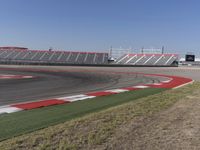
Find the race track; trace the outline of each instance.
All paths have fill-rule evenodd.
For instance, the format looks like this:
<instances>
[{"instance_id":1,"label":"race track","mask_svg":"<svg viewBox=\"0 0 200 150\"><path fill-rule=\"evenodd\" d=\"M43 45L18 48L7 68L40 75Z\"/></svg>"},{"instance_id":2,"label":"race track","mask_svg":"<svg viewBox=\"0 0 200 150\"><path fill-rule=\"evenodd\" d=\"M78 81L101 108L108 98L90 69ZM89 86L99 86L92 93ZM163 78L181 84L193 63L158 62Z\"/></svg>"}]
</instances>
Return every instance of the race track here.
<instances>
[{"instance_id":1,"label":"race track","mask_svg":"<svg viewBox=\"0 0 200 150\"><path fill-rule=\"evenodd\" d=\"M146 77L142 75L135 74L134 72L151 73L174 75L189 77L199 81L200 75L200 69L176 68L149 68L141 67L143 68L129 67L87 67L51 66L12 66L0 66L0 74L17 75L33 76L33 78L17 79L0 79L0 106L10 104L29 101L32 101L49 98L53 98L57 96L68 96L72 95L85 93L93 91L97 91L136 85L142 83L153 83L158 82L164 78L152 77Z\"/></svg>"},{"instance_id":2,"label":"race track","mask_svg":"<svg viewBox=\"0 0 200 150\"><path fill-rule=\"evenodd\" d=\"M9 79L0 79L0 106L10 104L29 101L32 101L41 99L52 98L56 96L66 96L88 92L122 87L127 86L137 85L139 83L150 83L159 82L159 79L149 77L145 77L142 75L133 74L113 73L108 71L104 72L99 71L95 71L89 70L92 68L78 68L76 69L68 67L61 69L54 68L50 67L22 67L14 68L10 66L5 67L7 68L0 68L0 75L18 75L33 76L33 78L17 79L13 78Z\"/></svg>"}]
</instances>

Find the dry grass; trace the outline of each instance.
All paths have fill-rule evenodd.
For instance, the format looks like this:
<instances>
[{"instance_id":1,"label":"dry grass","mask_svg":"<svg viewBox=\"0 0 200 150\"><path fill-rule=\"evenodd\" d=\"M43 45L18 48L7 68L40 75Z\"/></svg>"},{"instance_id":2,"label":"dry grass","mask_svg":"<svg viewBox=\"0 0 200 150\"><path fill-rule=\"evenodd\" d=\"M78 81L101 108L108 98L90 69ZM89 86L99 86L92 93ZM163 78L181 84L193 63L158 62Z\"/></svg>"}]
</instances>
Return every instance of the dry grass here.
<instances>
[{"instance_id":1,"label":"dry grass","mask_svg":"<svg viewBox=\"0 0 200 150\"><path fill-rule=\"evenodd\" d=\"M111 138L116 131L123 125L143 117L147 117L160 111L170 107L172 105L177 101L188 96L192 95L195 91L200 89L200 83L194 83L194 84L186 86L182 88L174 90L170 90L157 94L143 98L118 106L99 112L88 115L79 119L72 120L58 125L53 126L28 134L24 135L4 141L0 143L0 149L14 149L12 150L21 149L61 149L93 149L98 148L98 146L104 143Z\"/></svg>"}]
</instances>

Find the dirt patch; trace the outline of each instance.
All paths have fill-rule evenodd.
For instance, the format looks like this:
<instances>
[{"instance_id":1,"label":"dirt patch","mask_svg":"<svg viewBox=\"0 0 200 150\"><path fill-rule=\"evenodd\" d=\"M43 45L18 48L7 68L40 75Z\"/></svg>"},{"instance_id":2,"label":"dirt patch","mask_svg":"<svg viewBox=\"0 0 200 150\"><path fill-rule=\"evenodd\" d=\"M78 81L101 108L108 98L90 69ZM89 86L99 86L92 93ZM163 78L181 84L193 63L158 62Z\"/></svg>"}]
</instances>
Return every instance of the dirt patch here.
<instances>
[{"instance_id":1,"label":"dirt patch","mask_svg":"<svg viewBox=\"0 0 200 150\"><path fill-rule=\"evenodd\" d=\"M136 121L131 121L129 124L121 126L109 140L109 141L98 147L98 149L126 149L143 150L150 149L154 150L159 149L176 149L185 150L200 149L200 92L196 91L193 95L179 101L174 105L170 108L157 114L147 118L141 118Z\"/></svg>"}]
</instances>

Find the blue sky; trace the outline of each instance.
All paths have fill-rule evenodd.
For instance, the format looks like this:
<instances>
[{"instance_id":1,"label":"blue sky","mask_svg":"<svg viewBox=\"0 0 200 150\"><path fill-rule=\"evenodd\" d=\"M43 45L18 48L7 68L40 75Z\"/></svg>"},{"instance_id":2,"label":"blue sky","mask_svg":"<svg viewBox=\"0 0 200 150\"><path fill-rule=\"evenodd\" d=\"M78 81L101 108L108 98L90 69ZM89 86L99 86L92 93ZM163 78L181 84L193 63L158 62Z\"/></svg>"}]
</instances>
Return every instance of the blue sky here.
<instances>
[{"instance_id":1,"label":"blue sky","mask_svg":"<svg viewBox=\"0 0 200 150\"><path fill-rule=\"evenodd\" d=\"M56 49L73 50L105 50L112 46L117 48L121 46L125 48L132 47L136 49L143 47L148 48L165 46L168 52L176 52L180 53L191 52L199 53L200 47L200 1L196 0L0 0L0 46L6 46L11 45L28 47L31 49L48 49L50 46Z\"/></svg>"}]
</instances>

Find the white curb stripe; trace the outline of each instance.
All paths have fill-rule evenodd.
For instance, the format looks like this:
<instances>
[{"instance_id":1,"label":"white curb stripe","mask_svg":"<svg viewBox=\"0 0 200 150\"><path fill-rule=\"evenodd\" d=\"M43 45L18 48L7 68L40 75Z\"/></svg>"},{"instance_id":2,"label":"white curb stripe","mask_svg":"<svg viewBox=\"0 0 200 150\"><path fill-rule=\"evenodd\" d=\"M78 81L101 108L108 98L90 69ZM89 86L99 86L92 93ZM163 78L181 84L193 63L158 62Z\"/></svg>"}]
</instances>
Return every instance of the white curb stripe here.
<instances>
[{"instance_id":1,"label":"white curb stripe","mask_svg":"<svg viewBox=\"0 0 200 150\"><path fill-rule=\"evenodd\" d=\"M133 88L139 88L144 89L145 88L149 88L149 86L139 85L137 86L133 86Z\"/></svg>"},{"instance_id":2,"label":"white curb stripe","mask_svg":"<svg viewBox=\"0 0 200 150\"><path fill-rule=\"evenodd\" d=\"M122 89L114 89L112 90L107 90L104 92L111 92L116 93L120 93L129 91L130 90Z\"/></svg>"},{"instance_id":3,"label":"white curb stripe","mask_svg":"<svg viewBox=\"0 0 200 150\"><path fill-rule=\"evenodd\" d=\"M33 78L33 76L23 76L23 78Z\"/></svg>"},{"instance_id":4,"label":"white curb stripe","mask_svg":"<svg viewBox=\"0 0 200 150\"><path fill-rule=\"evenodd\" d=\"M0 79L20 79L27 78L28 79L29 78L33 78L33 76L19 75L4 75L0 74Z\"/></svg>"},{"instance_id":5,"label":"white curb stripe","mask_svg":"<svg viewBox=\"0 0 200 150\"><path fill-rule=\"evenodd\" d=\"M95 96L90 96L82 94L80 95L76 95L72 96L64 97L57 98L57 99L67 101L74 102L75 101L87 99L97 97Z\"/></svg>"},{"instance_id":6,"label":"white curb stripe","mask_svg":"<svg viewBox=\"0 0 200 150\"><path fill-rule=\"evenodd\" d=\"M6 106L8 107L4 107L0 108L0 114L9 113L17 112L22 110L22 109L14 107Z\"/></svg>"},{"instance_id":7,"label":"white curb stripe","mask_svg":"<svg viewBox=\"0 0 200 150\"><path fill-rule=\"evenodd\" d=\"M69 100L71 102L83 100L88 99L95 98L97 96L85 96L87 97L77 98L76 98Z\"/></svg>"},{"instance_id":8,"label":"white curb stripe","mask_svg":"<svg viewBox=\"0 0 200 150\"><path fill-rule=\"evenodd\" d=\"M153 83L153 85L162 85L162 83Z\"/></svg>"},{"instance_id":9,"label":"white curb stripe","mask_svg":"<svg viewBox=\"0 0 200 150\"><path fill-rule=\"evenodd\" d=\"M168 80L164 81L160 81L163 83L167 83L171 82L171 80Z\"/></svg>"}]
</instances>

